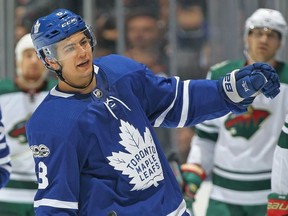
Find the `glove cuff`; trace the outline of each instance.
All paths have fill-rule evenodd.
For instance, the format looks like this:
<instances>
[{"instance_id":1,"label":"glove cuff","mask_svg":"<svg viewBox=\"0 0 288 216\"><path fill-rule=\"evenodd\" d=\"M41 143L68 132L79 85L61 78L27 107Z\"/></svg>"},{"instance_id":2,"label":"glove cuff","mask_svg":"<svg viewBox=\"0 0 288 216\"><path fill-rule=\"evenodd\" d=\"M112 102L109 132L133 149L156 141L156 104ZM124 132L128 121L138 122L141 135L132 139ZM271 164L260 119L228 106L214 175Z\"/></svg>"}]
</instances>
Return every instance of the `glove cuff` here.
<instances>
[{"instance_id":1,"label":"glove cuff","mask_svg":"<svg viewBox=\"0 0 288 216\"><path fill-rule=\"evenodd\" d=\"M187 163L182 165L181 166L181 171L183 172L194 173L200 177L202 181L206 178L206 174L204 170L201 166L196 164L191 164Z\"/></svg>"},{"instance_id":2,"label":"glove cuff","mask_svg":"<svg viewBox=\"0 0 288 216\"><path fill-rule=\"evenodd\" d=\"M268 195L267 215L268 216L282 216L288 215L288 195L283 195L275 193L272 193Z\"/></svg>"},{"instance_id":3,"label":"glove cuff","mask_svg":"<svg viewBox=\"0 0 288 216\"><path fill-rule=\"evenodd\" d=\"M222 82L222 86L226 95L229 99L230 100L235 103L239 103L239 102L243 101L244 97L243 99L238 93L236 83L236 77L235 79L236 74L239 70L240 69L235 69L237 70L234 70L230 73L226 74Z\"/></svg>"}]
</instances>

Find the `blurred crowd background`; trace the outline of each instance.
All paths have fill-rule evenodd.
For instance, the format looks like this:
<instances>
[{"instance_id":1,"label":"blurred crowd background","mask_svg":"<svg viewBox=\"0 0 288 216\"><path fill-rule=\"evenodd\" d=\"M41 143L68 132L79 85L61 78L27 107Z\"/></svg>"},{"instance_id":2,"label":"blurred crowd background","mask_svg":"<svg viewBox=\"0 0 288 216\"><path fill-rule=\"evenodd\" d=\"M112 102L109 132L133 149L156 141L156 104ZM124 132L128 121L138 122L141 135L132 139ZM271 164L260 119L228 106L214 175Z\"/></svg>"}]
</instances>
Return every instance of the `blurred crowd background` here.
<instances>
[{"instance_id":1,"label":"blurred crowd background","mask_svg":"<svg viewBox=\"0 0 288 216\"><path fill-rule=\"evenodd\" d=\"M0 0L0 78L13 77L15 72L15 56L14 51L15 45L19 38L28 32L36 19L47 14L57 8L66 8L80 14L93 27L97 40L97 46L95 52L95 57L115 53L127 56L145 64L159 76L177 75L182 79L201 79L205 78L209 67L226 59L237 59L243 57L243 40L244 20L258 8L262 7L276 9L282 12L286 19L288 19L288 0L282 0L72 0ZM156 129L168 158L177 158L181 164L185 161L189 150L190 141L193 134L193 127L183 129ZM288 61L287 43L279 55L279 59Z\"/></svg>"}]
</instances>

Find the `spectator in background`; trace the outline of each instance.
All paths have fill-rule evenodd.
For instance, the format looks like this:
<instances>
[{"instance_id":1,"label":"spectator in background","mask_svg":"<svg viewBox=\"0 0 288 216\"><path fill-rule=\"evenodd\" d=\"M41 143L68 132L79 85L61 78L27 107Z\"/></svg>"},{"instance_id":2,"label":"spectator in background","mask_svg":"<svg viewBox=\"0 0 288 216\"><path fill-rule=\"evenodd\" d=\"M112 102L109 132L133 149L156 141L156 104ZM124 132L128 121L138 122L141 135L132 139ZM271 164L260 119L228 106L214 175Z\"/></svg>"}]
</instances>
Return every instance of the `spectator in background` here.
<instances>
[{"instance_id":1,"label":"spectator in background","mask_svg":"<svg viewBox=\"0 0 288 216\"><path fill-rule=\"evenodd\" d=\"M177 55L177 73L181 79L196 79L205 78L207 66L207 57L208 49L207 45L208 33L205 11L206 6L205 1L201 0L178 0L177 3L176 15L177 27Z\"/></svg>"},{"instance_id":2,"label":"spectator in background","mask_svg":"<svg viewBox=\"0 0 288 216\"><path fill-rule=\"evenodd\" d=\"M270 183L273 155L274 150L288 111L288 64L280 61L276 59L276 54L283 45L287 34L287 24L282 14L275 10L261 8L257 10L246 20L244 36L246 58L239 60L227 60L212 67L207 77L213 80L225 75L226 72L243 66L252 64L256 62L264 62L268 63L274 67L280 77L281 85L281 92L272 103L261 96L257 97L249 107L247 112L240 115L236 115L231 113L220 118L204 122L196 126L196 134L193 138L191 144L191 149L187 163L182 166L183 176L186 186L185 194L193 201L195 195L203 180L211 174L213 184L206 216L220 215L225 216L261 216L265 215L267 206L267 195L272 192Z\"/></svg>"},{"instance_id":3,"label":"spectator in background","mask_svg":"<svg viewBox=\"0 0 288 216\"><path fill-rule=\"evenodd\" d=\"M10 156L10 152L9 147L6 141L5 129L3 124L2 121L2 113L0 109L0 189L5 186L8 183L11 172L11 164L10 160L11 160Z\"/></svg>"},{"instance_id":4,"label":"spectator in background","mask_svg":"<svg viewBox=\"0 0 288 216\"><path fill-rule=\"evenodd\" d=\"M34 21L37 17L47 13L51 8L53 4L53 1L49 0L17 0L15 3L15 22L16 26L23 26L27 28L27 34L30 30Z\"/></svg>"},{"instance_id":5,"label":"spectator in background","mask_svg":"<svg viewBox=\"0 0 288 216\"><path fill-rule=\"evenodd\" d=\"M98 57L110 54L114 54L117 52L116 49L118 33L116 26L116 22L114 13L104 12L106 13L101 14L96 20L95 25L97 42L96 57Z\"/></svg>"},{"instance_id":6,"label":"spectator in background","mask_svg":"<svg viewBox=\"0 0 288 216\"><path fill-rule=\"evenodd\" d=\"M30 216L34 215L33 201L37 186L33 158L27 142L25 127L27 121L33 112L46 95L48 91L56 84L56 79L47 80L47 72L43 64L38 58L34 49L30 34L26 34L18 42L15 49L17 72L15 79L5 79L0 81L0 103L3 117L2 120L5 126L6 139L10 148L12 169L10 180L5 188L0 189L0 215L7 216L13 215L22 216Z\"/></svg>"},{"instance_id":7,"label":"spectator in background","mask_svg":"<svg viewBox=\"0 0 288 216\"><path fill-rule=\"evenodd\" d=\"M153 70L154 68L154 73L164 75L165 73L168 74L167 61L167 57L164 52L164 47L166 42L163 34L163 30L161 25L159 25L159 20L150 11L146 10L135 10L130 12L127 16L126 21L126 45L127 47L124 55L142 63L146 65Z\"/></svg>"},{"instance_id":8,"label":"spectator in background","mask_svg":"<svg viewBox=\"0 0 288 216\"><path fill-rule=\"evenodd\" d=\"M37 18L46 14L57 8L64 8L64 7L80 14L82 14L82 10L83 0L72 0L74 1L68 0L16 0L15 3L15 11L14 9L15 17L15 42L17 43L20 38L26 34L30 32L32 25Z\"/></svg>"},{"instance_id":9,"label":"spectator in background","mask_svg":"<svg viewBox=\"0 0 288 216\"><path fill-rule=\"evenodd\" d=\"M124 4L125 7L128 13L136 10L143 10L150 11L151 15L157 18L158 20L160 13L160 6L161 8L160 1L158 0L123 0Z\"/></svg>"}]
</instances>

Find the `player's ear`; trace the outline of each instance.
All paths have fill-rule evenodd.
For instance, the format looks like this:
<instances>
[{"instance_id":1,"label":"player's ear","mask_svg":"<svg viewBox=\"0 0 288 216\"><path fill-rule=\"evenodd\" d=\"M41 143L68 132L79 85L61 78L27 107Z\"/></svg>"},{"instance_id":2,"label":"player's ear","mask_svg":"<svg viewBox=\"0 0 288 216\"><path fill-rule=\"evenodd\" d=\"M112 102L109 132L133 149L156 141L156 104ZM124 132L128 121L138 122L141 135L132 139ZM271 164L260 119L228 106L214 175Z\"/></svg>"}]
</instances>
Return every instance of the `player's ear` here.
<instances>
[{"instance_id":1,"label":"player's ear","mask_svg":"<svg viewBox=\"0 0 288 216\"><path fill-rule=\"evenodd\" d=\"M51 58L45 57L45 63L50 67L55 70L59 70L60 69L60 65L54 60L49 59Z\"/></svg>"}]
</instances>

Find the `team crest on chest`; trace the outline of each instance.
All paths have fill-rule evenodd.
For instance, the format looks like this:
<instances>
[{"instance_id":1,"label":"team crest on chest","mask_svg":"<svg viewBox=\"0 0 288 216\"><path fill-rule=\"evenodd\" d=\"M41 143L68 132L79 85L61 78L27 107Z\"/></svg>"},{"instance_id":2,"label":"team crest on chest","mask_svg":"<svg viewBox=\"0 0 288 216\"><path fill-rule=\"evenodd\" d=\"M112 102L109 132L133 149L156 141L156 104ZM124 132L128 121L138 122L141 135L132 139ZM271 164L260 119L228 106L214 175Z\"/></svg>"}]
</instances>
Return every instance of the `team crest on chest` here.
<instances>
[{"instance_id":1,"label":"team crest on chest","mask_svg":"<svg viewBox=\"0 0 288 216\"><path fill-rule=\"evenodd\" d=\"M143 137L140 133L139 130L135 128L127 122L121 120L120 133L120 137L121 139L120 144L125 147L126 152L112 152L112 156L106 157L110 161L109 163L116 170L121 171L123 175L127 175L132 180L128 183L135 185L130 191L143 190L148 188L153 185L157 187L159 183L158 182L164 179L162 168L160 162L156 148L150 130L146 127Z\"/></svg>"},{"instance_id":2,"label":"team crest on chest","mask_svg":"<svg viewBox=\"0 0 288 216\"><path fill-rule=\"evenodd\" d=\"M225 128L230 132L231 136L236 137L242 137L248 140L249 139L260 129L265 120L269 117L271 113L269 111L260 109L254 109L251 105L248 109L247 113L241 114L242 115L229 114L225 122Z\"/></svg>"},{"instance_id":3,"label":"team crest on chest","mask_svg":"<svg viewBox=\"0 0 288 216\"><path fill-rule=\"evenodd\" d=\"M27 119L20 121L14 124L10 131L8 131L8 135L13 138L17 139L19 142L19 143L23 144L27 144L26 127Z\"/></svg>"}]
</instances>

